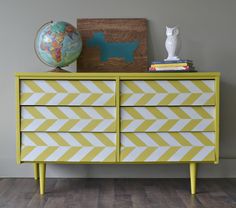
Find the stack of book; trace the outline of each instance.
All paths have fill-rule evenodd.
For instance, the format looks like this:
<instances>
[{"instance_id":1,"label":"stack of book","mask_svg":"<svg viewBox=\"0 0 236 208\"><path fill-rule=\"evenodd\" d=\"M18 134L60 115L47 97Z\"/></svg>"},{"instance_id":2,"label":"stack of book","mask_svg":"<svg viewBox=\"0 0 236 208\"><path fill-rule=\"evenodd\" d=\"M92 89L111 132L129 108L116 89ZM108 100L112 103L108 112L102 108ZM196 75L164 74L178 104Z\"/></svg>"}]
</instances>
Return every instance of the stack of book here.
<instances>
[{"instance_id":1,"label":"stack of book","mask_svg":"<svg viewBox=\"0 0 236 208\"><path fill-rule=\"evenodd\" d=\"M175 71L173 72L179 71L183 72L188 72L197 71L194 68L192 60L178 60L174 61L153 61L149 69L149 71L154 72L170 72Z\"/></svg>"}]
</instances>

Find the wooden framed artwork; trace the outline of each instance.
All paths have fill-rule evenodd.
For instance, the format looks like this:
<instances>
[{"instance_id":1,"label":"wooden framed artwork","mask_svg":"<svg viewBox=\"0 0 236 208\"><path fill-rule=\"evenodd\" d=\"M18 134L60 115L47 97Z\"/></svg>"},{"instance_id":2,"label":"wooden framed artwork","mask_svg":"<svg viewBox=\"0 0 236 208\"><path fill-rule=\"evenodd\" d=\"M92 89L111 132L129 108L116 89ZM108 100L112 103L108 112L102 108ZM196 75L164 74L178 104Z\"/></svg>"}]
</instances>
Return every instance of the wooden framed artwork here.
<instances>
[{"instance_id":1,"label":"wooden framed artwork","mask_svg":"<svg viewBox=\"0 0 236 208\"><path fill-rule=\"evenodd\" d=\"M147 71L148 66L147 53L147 20L142 18L124 18L120 19L77 19L77 27L82 37L83 45L82 53L81 54L77 61L77 72L101 71L124 72L140 72Z\"/></svg>"}]
</instances>

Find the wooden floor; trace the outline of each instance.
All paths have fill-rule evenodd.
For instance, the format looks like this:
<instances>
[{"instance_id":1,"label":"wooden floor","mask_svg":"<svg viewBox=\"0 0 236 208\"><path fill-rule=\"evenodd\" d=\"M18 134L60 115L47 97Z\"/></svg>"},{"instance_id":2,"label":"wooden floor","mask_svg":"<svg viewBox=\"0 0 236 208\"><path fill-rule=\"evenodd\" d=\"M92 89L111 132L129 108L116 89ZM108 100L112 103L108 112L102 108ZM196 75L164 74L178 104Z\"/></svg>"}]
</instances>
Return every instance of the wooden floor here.
<instances>
[{"instance_id":1,"label":"wooden floor","mask_svg":"<svg viewBox=\"0 0 236 208\"><path fill-rule=\"evenodd\" d=\"M197 184L198 195L192 197L189 190L189 180L185 179L47 179L46 184L46 193L43 197L39 195L39 185L32 179L0 179L0 208L25 208L30 207L35 208L39 207L52 208L92 208L96 207L103 208L185 208L227 208L236 207L236 179L198 179Z\"/></svg>"}]
</instances>

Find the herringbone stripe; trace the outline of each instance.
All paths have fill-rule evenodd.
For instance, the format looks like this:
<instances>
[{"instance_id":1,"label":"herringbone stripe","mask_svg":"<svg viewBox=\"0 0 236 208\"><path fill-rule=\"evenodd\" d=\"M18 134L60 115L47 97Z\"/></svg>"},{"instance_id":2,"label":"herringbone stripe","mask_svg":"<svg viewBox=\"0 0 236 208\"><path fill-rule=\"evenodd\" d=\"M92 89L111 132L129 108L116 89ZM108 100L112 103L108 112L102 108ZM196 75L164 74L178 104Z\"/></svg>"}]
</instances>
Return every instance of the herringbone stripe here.
<instances>
[{"instance_id":1,"label":"herringbone stripe","mask_svg":"<svg viewBox=\"0 0 236 208\"><path fill-rule=\"evenodd\" d=\"M184 146L186 147L177 146L171 147L173 146L162 146L160 147L122 147L121 150L121 162L164 162L168 161L170 162L174 162L181 161L179 162L200 161L214 161L215 159L215 147L211 146L199 146L195 147L191 146Z\"/></svg>"},{"instance_id":2,"label":"herringbone stripe","mask_svg":"<svg viewBox=\"0 0 236 208\"><path fill-rule=\"evenodd\" d=\"M67 131L71 132L75 131L75 132L79 131L92 132L115 132L115 119L116 111L115 107L44 107L46 106L40 107L36 107L22 106L21 109L21 131L53 131L51 132L60 131Z\"/></svg>"},{"instance_id":3,"label":"herringbone stripe","mask_svg":"<svg viewBox=\"0 0 236 208\"><path fill-rule=\"evenodd\" d=\"M21 157L22 161L57 161L74 162L78 161L85 162L92 162L90 161L99 162L114 162L116 153L116 133L58 133L28 132L23 132L22 135L21 153Z\"/></svg>"},{"instance_id":4,"label":"herringbone stripe","mask_svg":"<svg viewBox=\"0 0 236 208\"><path fill-rule=\"evenodd\" d=\"M180 132L182 133L177 132L173 132L169 133L165 132L160 132L156 133L122 133L121 136L121 146L126 147L140 147L145 146L149 147L170 146L215 146L215 133L213 132Z\"/></svg>"},{"instance_id":5,"label":"herringbone stripe","mask_svg":"<svg viewBox=\"0 0 236 208\"><path fill-rule=\"evenodd\" d=\"M154 132L161 131L159 132L168 131L215 131L214 107L121 107L121 132Z\"/></svg>"},{"instance_id":6,"label":"herringbone stripe","mask_svg":"<svg viewBox=\"0 0 236 208\"><path fill-rule=\"evenodd\" d=\"M167 105L215 105L215 95L214 80L173 80L165 81L159 80L137 81L127 81L121 81L121 106L153 106L160 105L158 106Z\"/></svg>"},{"instance_id":7,"label":"herringbone stripe","mask_svg":"<svg viewBox=\"0 0 236 208\"><path fill-rule=\"evenodd\" d=\"M140 162L171 161L179 161L183 162L190 161L214 161L215 157L214 151L215 151L215 132L194 132L168 133L121 133L121 161L126 162Z\"/></svg>"},{"instance_id":8,"label":"herringbone stripe","mask_svg":"<svg viewBox=\"0 0 236 208\"><path fill-rule=\"evenodd\" d=\"M115 162L116 154L116 147L95 147L89 146L87 147L69 146L22 146L21 153L21 160L24 161L44 161L49 162L53 161L62 162Z\"/></svg>"},{"instance_id":9,"label":"herringbone stripe","mask_svg":"<svg viewBox=\"0 0 236 208\"><path fill-rule=\"evenodd\" d=\"M116 144L116 134L114 133L64 133L66 132L57 133L33 132L23 132L22 135L22 145L27 146L102 146L100 147L109 146L115 146Z\"/></svg>"},{"instance_id":10,"label":"herringbone stripe","mask_svg":"<svg viewBox=\"0 0 236 208\"><path fill-rule=\"evenodd\" d=\"M104 106L115 106L115 81L81 81L70 80L72 81L64 80L22 80L21 83L21 96L20 101L21 105L81 105Z\"/></svg>"}]
</instances>

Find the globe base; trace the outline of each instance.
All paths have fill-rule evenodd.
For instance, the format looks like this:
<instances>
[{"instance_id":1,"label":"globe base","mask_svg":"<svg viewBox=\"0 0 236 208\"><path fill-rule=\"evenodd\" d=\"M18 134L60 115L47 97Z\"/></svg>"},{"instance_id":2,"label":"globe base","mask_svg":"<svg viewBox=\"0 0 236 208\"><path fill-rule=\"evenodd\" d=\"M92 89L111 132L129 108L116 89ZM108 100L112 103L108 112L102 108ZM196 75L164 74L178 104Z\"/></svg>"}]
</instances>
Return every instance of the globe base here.
<instances>
[{"instance_id":1,"label":"globe base","mask_svg":"<svg viewBox=\"0 0 236 208\"><path fill-rule=\"evenodd\" d=\"M57 67L53 69L48 72L61 72L66 73L71 72L66 70L65 70L59 67Z\"/></svg>"}]
</instances>

